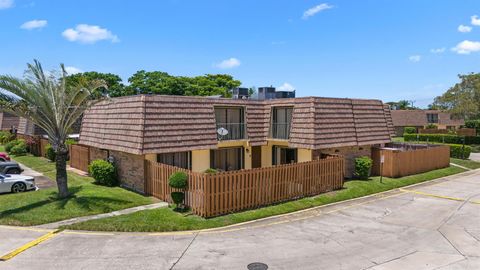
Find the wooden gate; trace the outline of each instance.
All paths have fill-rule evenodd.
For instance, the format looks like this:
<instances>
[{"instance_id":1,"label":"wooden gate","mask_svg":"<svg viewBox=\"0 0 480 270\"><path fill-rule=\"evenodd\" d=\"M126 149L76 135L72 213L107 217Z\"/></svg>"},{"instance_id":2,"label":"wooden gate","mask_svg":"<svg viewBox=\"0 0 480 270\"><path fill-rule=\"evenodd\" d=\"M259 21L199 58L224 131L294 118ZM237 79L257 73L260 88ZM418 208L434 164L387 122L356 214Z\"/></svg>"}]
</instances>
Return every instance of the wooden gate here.
<instances>
[{"instance_id":1,"label":"wooden gate","mask_svg":"<svg viewBox=\"0 0 480 270\"><path fill-rule=\"evenodd\" d=\"M85 172L88 172L88 166L90 162L89 157L89 147L87 146L75 144L70 146L70 166Z\"/></svg>"}]
</instances>

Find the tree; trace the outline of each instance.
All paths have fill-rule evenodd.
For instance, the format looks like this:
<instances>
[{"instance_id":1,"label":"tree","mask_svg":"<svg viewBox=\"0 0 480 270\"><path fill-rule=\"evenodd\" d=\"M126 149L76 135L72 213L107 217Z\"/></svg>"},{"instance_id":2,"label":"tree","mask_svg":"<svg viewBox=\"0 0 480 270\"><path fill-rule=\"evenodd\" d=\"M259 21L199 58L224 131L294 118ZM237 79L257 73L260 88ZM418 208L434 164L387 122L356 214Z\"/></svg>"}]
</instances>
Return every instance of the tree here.
<instances>
[{"instance_id":1,"label":"tree","mask_svg":"<svg viewBox=\"0 0 480 270\"><path fill-rule=\"evenodd\" d=\"M456 84L445 92L443 95L436 97L432 106L436 106L447 110L455 116L467 119L473 119L480 118L480 73L475 74L471 73L466 75L458 75L460 82Z\"/></svg>"},{"instance_id":2,"label":"tree","mask_svg":"<svg viewBox=\"0 0 480 270\"><path fill-rule=\"evenodd\" d=\"M68 149L66 142L68 131L75 122L83 113L88 108L93 105L96 101L92 100L92 96L96 90L102 87L107 87L104 81L98 80L93 80L89 81L83 80L67 83L67 74L62 63L60 72L45 73L39 61L35 60L33 64L28 64L28 69L25 78L22 79L7 75L0 75L0 89L5 90L0 92L0 107L21 117L27 118L40 127L48 134L48 139L56 154L56 179L58 190L58 196L63 199L69 195L67 182L66 161L68 153Z\"/></svg>"},{"instance_id":3,"label":"tree","mask_svg":"<svg viewBox=\"0 0 480 270\"><path fill-rule=\"evenodd\" d=\"M156 71L150 72L141 70L132 75L128 80L130 84L127 88L130 93L147 94L180 95L193 96L201 96L220 95L224 97L231 97L231 92L230 90L241 85L241 81L234 80L232 76L224 74L209 74L202 76L191 77L181 76L172 76L165 72Z\"/></svg>"},{"instance_id":4,"label":"tree","mask_svg":"<svg viewBox=\"0 0 480 270\"><path fill-rule=\"evenodd\" d=\"M89 72L79 73L67 76L66 79L68 85L76 85L82 82L90 81L95 80L103 80L109 88L102 87L96 90L94 94L94 98L98 98L107 95L110 97L115 97L131 95L136 94L130 89L125 87L125 86L122 82L122 80L118 75L110 73L101 73L93 71Z\"/></svg>"},{"instance_id":5,"label":"tree","mask_svg":"<svg viewBox=\"0 0 480 270\"><path fill-rule=\"evenodd\" d=\"M413 110L418 109L417 107L413 106L413 102L406 100L401 100L397 102L386 102L388 103L385 103L389 105L391 110Z\"/></svg>"}]
</instances>

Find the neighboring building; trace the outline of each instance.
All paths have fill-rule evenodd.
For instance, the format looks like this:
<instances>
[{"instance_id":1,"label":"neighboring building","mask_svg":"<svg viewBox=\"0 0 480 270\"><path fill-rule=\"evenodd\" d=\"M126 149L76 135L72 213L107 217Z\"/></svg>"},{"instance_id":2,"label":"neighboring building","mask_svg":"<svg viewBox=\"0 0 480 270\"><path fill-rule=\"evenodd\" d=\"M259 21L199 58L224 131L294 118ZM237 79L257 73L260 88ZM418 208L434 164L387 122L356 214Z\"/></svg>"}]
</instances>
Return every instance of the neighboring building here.
<instances>
[{"instance_id":1,"label":"neighboring building","mask_svg":"<svg viewBox=\"0 0 480 270\"><path fill-rule=\"evenodd\" d=\"M465 124L463 119L454 119L450 113L436 110L391 110L391 117L393 121L393 125L395 128L395 134L398 136L403 136L405 126L406 127L424 128L430 124L434 124L440 129L457 129Z\"/></svg>"},{"instance_id":2,"label":"neighboring building","mask_svg":"<svg viewBox=\"0 0 480 270\"><path fill-rule=\"evenodd\" d=\"M221 170L234 170L273 166L279 164L310 161L321 157L326 154L337 154L346 156L346 177L352 177L355 156L371 156L371 147L390 142L393 131L390 116L390 110L378 100L367 100L311 97L284 99L250 100L196 97L149 95L122 97L100 102L85 112L80 133L80 144L90 146L90 159L112 157L117 166L120 180L123 185L142 192L144 187L144 159L168 164L200 172L210 168Z\"/></svg>"},{"instance_id":3,"label":"neighboring building","mask_svg":"<svg viewBox=\"0 0 480 270\"><path fill-rule=\"evenodd\" d=\"M0 111L0 126L1 130L9 130L13 127L18 128L20 120L21 119L17 116L11 113Z\"/></svg>"},{"instance_id":4,"label":"neighboring building","mask_svg":"<svg viewBox=\"0 0 480 270\"><path fill-rule=\"evenodd\" d=\"M35 124L31 121L25 118L17 116L11 113L0 111L0 126L1 130L5 130L10 131L13 126L17 129L17 134L29 136L43 136L47 134L42 128ZM70 134L79 134L81 126L81 117L72 126Z\"/></svg>"}]
</instances>

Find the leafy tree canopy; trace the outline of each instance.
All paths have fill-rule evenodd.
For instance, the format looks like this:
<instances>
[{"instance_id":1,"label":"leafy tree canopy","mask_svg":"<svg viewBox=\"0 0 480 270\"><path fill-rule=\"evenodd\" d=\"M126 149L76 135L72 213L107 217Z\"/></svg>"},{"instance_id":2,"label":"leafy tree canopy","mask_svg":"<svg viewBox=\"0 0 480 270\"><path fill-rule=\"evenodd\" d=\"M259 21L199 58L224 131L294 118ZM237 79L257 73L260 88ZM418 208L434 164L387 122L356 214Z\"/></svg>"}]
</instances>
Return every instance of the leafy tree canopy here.
<instances>
[{"instance_id":1,"label":"leafy tree canopy","mask_svg":"<svg viewBox=\"0 0 480 270\"><path fill-rule=\"evenodd\" d=\"M117 75L110 73L101 73L93 71L91 72L87 72L70 75L66 78L67 85L75 85L77 84L95 80L102 80L107 84L107 88L104 87L97 89L93 95L93 98L98 98L103 95L106 94L111 97L116 97L130 95L136 94L135 93L126 88L124 84L122 84L122 79Z\"/></svg>"},{"instance_id":2,"label":"leafy tree canopy","mask_svg":"<svg viewBox=\"0 0 480 270\"><path fill-rule=\"evenodd\" d=\"M150 72L142 70L137 72L128 79L130 84L127 88L129 93L146 94L180 95L193 96L201 96L220 95L224 97L231 97L231 89L240 86L241 82L234 79L231 75L221 74L207 74L203 76L190 77L182 76L172 76L165 72L156 71Z\"/></svg>"},{"instance_id":3,"label":"leafy tree canopy","mask_svg":"<svg viewBox=\"0 0 480 270\"><path fill-rule=\"evenodd\" d=\"M471 73L466 75L459 75L460 82L456 84L445 92L443 95L436 97L432 106L447 110L455 116L467 119L476 119L480 118L480 73L475 74Z\"/></svg>"},{"instance_id":4,"label":"leafy tree canopy","mask_svg":"<svg viewBox=\"0 0 480 270\"><path fill-rule=\"evenodd\" d=\"M411 102L407 100L401 100L397 102L389 102L385 103L388 104L392 110L415 110L420 108L413 106L413 102Z\"/></svg>"}]
</instances>

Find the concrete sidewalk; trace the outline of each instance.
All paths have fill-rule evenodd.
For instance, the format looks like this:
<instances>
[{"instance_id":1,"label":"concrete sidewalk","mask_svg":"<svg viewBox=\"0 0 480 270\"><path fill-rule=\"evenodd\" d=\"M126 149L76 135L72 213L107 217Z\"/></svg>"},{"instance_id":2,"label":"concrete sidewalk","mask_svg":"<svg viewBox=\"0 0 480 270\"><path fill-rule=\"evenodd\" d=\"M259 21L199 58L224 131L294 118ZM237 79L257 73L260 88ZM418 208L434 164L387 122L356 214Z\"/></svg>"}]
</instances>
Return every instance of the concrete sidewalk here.
<instances>
[{"instance_id":1,"label":"concrete sidewalk","mask_svg":"<svg viewBox=\"0 0 480 270\"><path fill-rule=\"evenodd\" d=\"M480 170L474 170L457 175L386 193L275 218L267 219L238 226L198 232L138 233L122 233L65 231L5 262L0 262L0 268L5 269L201 269L245 269L251 262L263 262L271 269L420 269L480 269Z\"/></svg>"},{"instance_id":2,"label":"concrete sidewalk","mask_svg":"<svg viewBox=\"0 0 480 270\"><path fill-rule=\"evenodd\" d=\"M471 153L470 155L470 159L474 161L480 162L480 153Z\"/></svg>"},{"instance_id":3,"label":"concrete sidewalk","mask_svg":"<svg viewBox=\"0 0 480 270\"><path fill-rule=\"evenodd\" d=\"M56 229L64 225L69 225L85 221L98 219L116 216L128 214L140 211L160 208L167 207L169 203L163 202L160 202L152 204L139 206L107 213L100 214L73 218L72 219L64 220L52 223L44 224L36 226L36 228L47 229Z\"/></svg>"}]
</instances>

